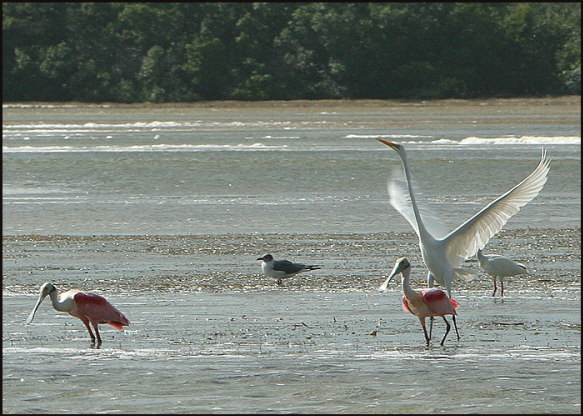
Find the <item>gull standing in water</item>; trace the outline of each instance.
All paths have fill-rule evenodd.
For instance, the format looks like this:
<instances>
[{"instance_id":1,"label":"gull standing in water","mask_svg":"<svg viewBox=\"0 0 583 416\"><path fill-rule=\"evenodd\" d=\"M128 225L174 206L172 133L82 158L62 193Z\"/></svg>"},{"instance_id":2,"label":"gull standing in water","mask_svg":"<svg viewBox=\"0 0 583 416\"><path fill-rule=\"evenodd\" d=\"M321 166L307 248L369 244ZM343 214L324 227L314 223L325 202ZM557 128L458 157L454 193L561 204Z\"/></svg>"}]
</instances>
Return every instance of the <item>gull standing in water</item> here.
<instances>
[{"instance_id":1,"label":"gull standing in water","mask_svg":"<svg viewBox=\"0 0 583 416\"><path fill-rule=\"evenodd\" d=\"M450 330L451 326L444 315L452 315L452 319L457 314L456 310L459 305L455 300L448 298L447 294L441 289L432 289L417 291L411 288L410 283L410 278L411 266L407 258L403 257L397 260L391 273L385 282L379 287L379 291L385 291L389 282L400 272L402 276L402 289L404 294L402 298L402 305L404 310L418 317L424 332L425 338L428 346L432 335L428 335L425 324L426 317L442 316L446 324L446 332L440 344L443 346L446 338ZM455 320L453 320L458 340L460 339L459 334Z\"/></svg>"},{"instance_id":2,"label":"gull standing in water","mask_svg":"<svg viewBox=\"0 0 583 416\"><path fill-rule=\"evenodd\" d=\"M276 278L278 286L282 284L282 279L291 277L299 273L318 269L322 268L317 265L307 265L299 263L294 263L287 260L275 260L271 254L267 254L262 257L255 259L263 261L261 265L264 274L269 277Z\"/></svg>"},{"instance_id":3,"label":"gull standing in water","mask_svg":"<svg viewBox=\"0 0 583 416\"><path fill-rule=\"evenodd\" d=\"M497 289L496 280L499 279L501 287L501 296L504 296L504 287L503 278L528 273L525 265L515 262L507 257L494 254L488 254L486 255L482 254L482 250L478 250L477 254L477 258L481 269L493 278L494 290L491 296L495 296Z\"/></svg>"}]
</instances>

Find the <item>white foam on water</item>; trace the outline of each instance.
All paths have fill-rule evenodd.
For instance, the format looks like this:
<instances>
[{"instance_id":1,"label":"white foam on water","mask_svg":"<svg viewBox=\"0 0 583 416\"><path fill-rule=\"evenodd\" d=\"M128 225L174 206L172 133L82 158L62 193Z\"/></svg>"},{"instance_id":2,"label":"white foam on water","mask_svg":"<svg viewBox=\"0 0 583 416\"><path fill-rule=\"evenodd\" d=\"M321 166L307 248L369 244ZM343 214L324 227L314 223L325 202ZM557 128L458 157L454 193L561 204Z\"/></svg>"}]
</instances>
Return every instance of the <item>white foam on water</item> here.
<instances>
[{"instance_id":1,"label":"white foam on water","mask_svg":"<svg viewBox=\"0 0 583 416\"><path fill-rule=\"evenodd\" d=\"M390 134L382 135L384 134L371 135L349 134L345 138L363 138L367 139L374 138L397 139L401 139L406 138L404 139L426 138L430 138L434 136L421 135L399 134Z\"/></svg>"},{"instance_id":2,"label":"white foam on water","mask_svg":"<svg viewBox=\"0 0 583 416\"><path fill-rule=\"evenodd\" d=\"M581 145L581 138L577 136L552 136L548 137L544 136L522 136L518 137L512 136L507 137L492 138L472 137L468 137L458 142L463 145L484 144L498 145L517 144L542 144L555 145L559 144L574 145Z\"/></svg>"},{"instance_id":3,"label":"white foam on water","mask_svg":"<svg viewBox=\"0 0 583 416\"><path fill-rule=\"evenodd\" d=\"M387 138L395 140L400 144L414 144L437 145L506 145L527 144L544 145L542 144L553 145L581 145L581 137L577 136L506 136L489 138L483 137L468 137L458 140L443 138L432 140L410 140L415 139L431 138L433 136L413 135L365 135L349 134L345 138ZM407 139L405 140L398 140L399 139Z\"/></svg>"},{"instance_id":4,"label":"white foam on water","mask_svg":"<svg viewBox=\"0 0 583 416\"><path fill-rule=\"evenodd\" d=\"M265 145L261 143L255 143L253 144L221 145L211 144L190 145L188 144L164 144L123 146L115 145L89 146L3 146L3 153L48 153L71 152L190 152L213 151L259 151L284 150L289 146L285 145Z\"/></svg>"},{"instance_id":5,"label":"white foam on water","mask_svg":"<svg viewBox=\"0 0 583 416\"><path fill-rule=\"evenodd\" d=\"M101 123L89 122L80 124L64 123L45 123L23 124L7 124L3 125L3 130L10 133L19 132L68 132L114 130L139 130L144 129L149 130L172 129L170 130L183 129L218 128L224 127L228 128L237 127L280 127L291 126L293 123L289 121L278 121L274 120L262 121L258 120L242 121L219 121L197 120L189 122L167 121L134 122L132 123Z\"/></svg>"}]
</instances>

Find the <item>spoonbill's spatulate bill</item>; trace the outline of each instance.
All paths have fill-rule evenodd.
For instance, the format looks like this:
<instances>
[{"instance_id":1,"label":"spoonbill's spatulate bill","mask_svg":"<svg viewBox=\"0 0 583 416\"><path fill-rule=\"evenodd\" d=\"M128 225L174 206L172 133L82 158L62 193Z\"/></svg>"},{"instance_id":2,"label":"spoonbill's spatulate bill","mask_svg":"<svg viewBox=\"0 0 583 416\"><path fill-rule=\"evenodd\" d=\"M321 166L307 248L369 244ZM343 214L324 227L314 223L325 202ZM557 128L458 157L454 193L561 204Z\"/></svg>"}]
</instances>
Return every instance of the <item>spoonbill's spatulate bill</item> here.
<instances>
[{"instance_id":1,"label":"spoonbill's spatulate bill","mask_svg":"<svg viewBox=\"0 0 583 416\"><path fill-rule=\"evenodd\" d=\"M449 298L445 292L439 289L432 289L417 291L411 288L410 283L410 278L411 266L407 258L402 257L397 260L391 273L384 283L379 288L380 291L385 291L389 283L399 272L402 276L402 289L404 294L402 298L403 309L408 312L417 316L423 329L427 345L429 344L431 337L427 332L424 320L428 317L441 316L444 320L446 324L446 332L440 344L443 346L446 338L450 330L451 326L444 315L452 315L458 341L460 338L455 319L456 311L459 305L455 300Z\"/></svg>"},{"instance_id":2,"label":"spoonbill's spatulate bill","mask_svg":"<svg viewBox=\"0 0 583 416\"><path fill-rule=\"evenodd\" d=\"M428 286L434 286L434 281L445 287L450 297L453 281L468 274L459 268L462 262L475 255L478 249L482 249L495 234L499 232L509 219L539 194L547 180L547 176L550 168L550 161L546 156L546 151L543 149L540 163L530 175L508 191L501 195L468 220L445 236L437 237L428 230L436 228L426 222L430 222L429 217L422 216L418 207L412 187L412 182L404 146L378 138L377 140L395 150L400 157L403 165L407 183L406 190L397 183L389 182L390 203L411 225L418 236L422 257L429 271L427 276Z\"/></svg>"},{"instance_id":3,"label":"spoonbill's spatulate bill","mask_svg":"<svg viewBox=\"0 0 583 416\"><path fill-rule=\"evenodd\" d=\"M61 293L57 289L53 284L46 282L41 287L40 294L36 304L27 319L26 324L31 323L39 306L47 295L50 297L54 309L58 311L68 312L69 314L78 318L83 322L87 329L91 338L91 343L99 348L102 343L98 328L98 324L108 324L120 330L125 326L131 325L129 320L117 309L104 298L96 294L88 293L84 293L74 289ZM95 330L95 337L90 327L90 322Z\"/></svg>"},{"instance_id":4,"label":"spoonbill's spatulate bill","mask_svg":"<svg viewBox=\"0 0 583 416\"><path fill-rule=\"evenodd\" d=\"M262 261L261 267L265 275L277 279L277 284L282 284L282 279L291 277L299 273L314 270L322 268L317 265L307 265L300 263L296 263L286 260L275 260L271 254L267 254L257 259Z\"/></svg>"},{"instance_id":5,"label":"spoonbill's spatulate bill","mask_svg":"<svg viewBox=\"0 0 583 416\"><path fill-rule=\"evenodd\" d=\"M497 289L496 281L499 279L501 287L501 296L504 296L504 285L503 278L528 273L525 265L516 262L507 257L495 254L483 254L482 250L478 250L477 255L479 264L482 270L493 278L494 288L492 296L495 296Z\"/></svg>"}]
</instances>

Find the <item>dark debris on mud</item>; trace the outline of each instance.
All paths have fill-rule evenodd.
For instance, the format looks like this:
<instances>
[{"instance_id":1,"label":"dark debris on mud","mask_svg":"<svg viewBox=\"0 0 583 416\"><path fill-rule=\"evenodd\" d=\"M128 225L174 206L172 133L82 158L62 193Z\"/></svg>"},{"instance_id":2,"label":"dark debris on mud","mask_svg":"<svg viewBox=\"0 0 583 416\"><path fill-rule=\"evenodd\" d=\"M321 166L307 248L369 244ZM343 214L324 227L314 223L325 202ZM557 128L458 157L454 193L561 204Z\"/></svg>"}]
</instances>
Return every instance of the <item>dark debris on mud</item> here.
<instances>
[{"instance_id":1,"label":"dark debris on mud","mask_svg":"<svg viewBox=\"0 0 583 416\"><path fill-rule=\"evenodd\" d=\"M415 284L424 287L426 270L420 256L417 238L414 233L368 233L364 234L236 234L214 235L95 235L91 236L41 235L3 236L3 271L4 291L11 293L36 293L41 282L51 281L83 290L132 291L158 290L163 292L280 291L375 291L388 274L396 258L407 255L413 265L412 279ZM502 254L528 265L531 274L523 277L508 279L505 286L509 293L536 288L546 291L580 289L580 259L581 235L580 228L563 229L535 229L503 230L491 240L485 252ZM278 286L273 279L263 276L256 258L267 253L299 262L321 264L323 269L297 275ZM462 266L475 274L475 278L455 285L461 290L492 291L492 280L480 271L476 259L470 259Z\"/></svg>"}]
</instances>

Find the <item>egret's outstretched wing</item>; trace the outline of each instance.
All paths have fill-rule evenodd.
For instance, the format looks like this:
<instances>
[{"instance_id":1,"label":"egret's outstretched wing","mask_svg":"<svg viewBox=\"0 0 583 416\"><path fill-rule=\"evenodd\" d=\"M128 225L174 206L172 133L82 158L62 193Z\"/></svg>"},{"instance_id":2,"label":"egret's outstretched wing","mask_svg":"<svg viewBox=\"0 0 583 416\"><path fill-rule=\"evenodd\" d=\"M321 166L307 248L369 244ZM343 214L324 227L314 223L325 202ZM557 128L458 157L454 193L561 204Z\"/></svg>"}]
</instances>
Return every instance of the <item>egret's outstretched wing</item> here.
<instances>
[{"instance_id":1,"label":"egret's outstretched wing","mask_svg":"<svg viewBox=\"0 0 583 416\"><path fill-rule=\"evenodd\" d=\"M419 228L414 213L409 192L407 187L407 183L402 169L395 168L392 173L387 182L387 186L390 204L409 222L419 236ZM412 185L416 190L415 198L419 212L422 218L424 226L434 238L441 238L448 234L448 229L431 208L429 203L424 199L418 188L413 181Z\"/></svg>"},{"instance_id":2,"label":"egret's outstretched wing","mask_svg":"<svg viewBox=\"0 0 583 416\"><path fill-rule=\"evenodd\" d=\"M543 149L540 163L532 173L517 185L488 205L475 215L444 238L446 249L446 255L450 263L454 268L459 266L465 260L475 255L478 249L482 249L493 235L499 232L509 219L519 211L521 207L527 204L539 194L547 180L547 176L550 169L550 160L546 156L546 151Z\"/></svg>"}]
</instances>

